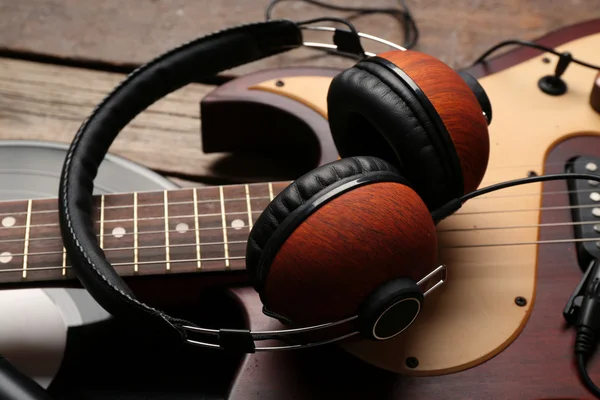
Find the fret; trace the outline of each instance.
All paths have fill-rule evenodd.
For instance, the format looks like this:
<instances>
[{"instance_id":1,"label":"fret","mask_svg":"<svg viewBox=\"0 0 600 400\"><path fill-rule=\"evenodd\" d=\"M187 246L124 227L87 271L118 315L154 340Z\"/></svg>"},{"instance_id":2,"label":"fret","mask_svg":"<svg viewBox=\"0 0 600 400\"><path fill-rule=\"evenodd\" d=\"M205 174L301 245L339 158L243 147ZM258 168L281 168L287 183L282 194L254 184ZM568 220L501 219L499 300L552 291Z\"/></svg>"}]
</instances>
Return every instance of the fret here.
<instances>
[{"instance_id":1,"label":"fret","mask_svg":"<svg viewBox=\"0 0 600 400\"><path fill-rule=\"evenodd\" d=\"M224 200L224 219L223 224L226 228L229 262L230 260L230 269L235 270L245 269L245 261L246 245L250 229L250 222L253 218L248 212L248 201L252 185L229 185L222 188Z\"/></svg>"},{"instance_id":2,"label":"fret","mask_svg":"<svg viewBox=\"0 0 600 400\"><path fill-rule=\"evenodd\" d=\"M164 218L165 240L165 252L166 262L165 267L168 272L170 269L170 262L169 227L169 216L168 207L169 209L168 202L168 193L166 189L164 192Z\"/></svg>"},{"instance_id":3,"label":"fret","mask_svg":"<svg viewBox=\"0 0 600 400\"><path fill-rule=\"evenodd\" d=\"M202 268L200 244L199 220L198 209L198 205L197 188L193 188L193 194L194 222L195 234L196 248L197 266L198 270Z\"/></svg>"},{"instance_id":4,"label":"fret","mask_svg":"<svg viewBox=\"0 0 600 400\"><path fill-rule=\"evenodd\" d=\"M134 239L133 237L134 243L133 248L134 254L134 273L138 274L138 215L138 193L134 191L133 196L133 231Z\"/></svg>"},{"instance_id":5,"label":"fret","mask_svg":"<svg viewBox=\"0 0 600 400\"><path fill-rule=\"evenodd\" d=\"M245 186L246 205L248 216L248 226L250 230L251 230L253 223L252 211L250 193L249 185L247 183Z\"/></svg>"},{"instance_id":6,"label":"fret","mask_svg":"<svg viewBox=\"0 0 600 400\"><path fill-rule=\"evenodd\" d=\"M218 187L212 186L198 188L197 193L197 199L199 234L199 238L202 254L202 271L221 271L225 270L226 266L224 261L225 255L223 228L223 223L221 211L220 193Z\"/></svg>"},{"instance_id":7,"label":"fret","mask_svg":"<svg viewBox=\"0 0 600 400\"><path fill-rule=\"evenodd\" d=\"M27 204L27 212L25 230L24 240L23 261L22 278L25 279L27 278L27 272L28 254L29 244L30 228L31 216L32 200L30 199Z\"/></svg>"},{"instance_id":8,"label":"fret","mask_svg":"<svg viewBox=\"0 0 600 400\"><path fill-rule=\"evenodd\" d=\"M228 246L227 229L227 223L225 214L225 210L223 190L223 186L219 186L220 203L221 209L222 222L223 234L223 242L225 262L225 267L228 269L230 265Z\"/></svg>"},{"instance_id":9,"label":"fret","mask_svg":"<svg viewBox=\"0 0 600 400\"><path fill-rule=\"evenodd\" d=\"M168 271L166 265L168 248L165 245L165 236L167 230L165 226L165 213L168 217L168 211L165 210L165 195L163 191L158 192L146 192L138 193L138 245L139 253L138 262L140 275L163 274Z\"/></svg>"},{"instance_id":10,"label":"fret","mask_svg":"<svg viewBox=\"0 0 600 400\"><path fill-rule=\"evenodd\" d=\"M199 239L199 232L195 229L199 219L203 219L201 215L196 219L197 205L196 201L198 191L193 189L188 189L183 191L169 192L169 210L170 257L172 272L187 273L198 272L198 259L199 247L205 248L198 245Z\"/></svg>"},{"instance_id":11,"label":"fret","mask_svg":"<svg viewBox=\"0 0 600 400\"><path fill-rule=\"evenodd\" d=\"M269 195L271 202L274 198L273 190L273 186L271 182L268 183Z\"/></svg>"},{"instance_id":12,"label":"fret","mask_svg":"<svg viewBox=\"0 0 600 400\"><path fill-rule=\"evenodd\" d=\"M99 222L100 226L99 233L99 244L101 248L104 248L104 214L105 200L105 196L101 194L100 199L100 218Z\"/></svg>"},{"instance_id":13,"label":"fret","mask_svg":"<svg viewBox=\"0 0 600 400\"><path fill-rule=\"evenodd\" d=\"M27 252L27 281L59 280L76 276L67 268L67 261L60 233L58 213L52 212L58 208L57 200L37 199L32 202L28 251Z\"/></svg>"},{"instance_id":14,"label":"fret","mask_svg":"<svg viewBox=\"0 0 600 400\"><path fill-rule=\"evenodd\" d=\"M103 232L103 247L107 260L113 264L120 264L115 266L115 270L121 275L131 275L135 272L134 211L134 193L126 194L108 194L104 195L104 218L100 222Z\"/></svg>"},{"instance_id":15,"label":"fret","mask_svg":"<svg viewBox=\"0 0 600 400\"><path fill-rule=\"evenodd\" d=\"M62 274L61 272L62 277L66 277L67 271L67 257L66 250L63 246L62 263Z\"/></svg>"},{"instance_id":16,"label":"fret","mask_svg":"<svg viewBox=\"0 0 600 400\"><path fill-rule=\"evenodd\" d=\"M23 250L25 233L27 201L11 201L2 203L2 213L0 217L0 281L5 282L18 282L22 280Z\"/></svg>"}]
</instances>

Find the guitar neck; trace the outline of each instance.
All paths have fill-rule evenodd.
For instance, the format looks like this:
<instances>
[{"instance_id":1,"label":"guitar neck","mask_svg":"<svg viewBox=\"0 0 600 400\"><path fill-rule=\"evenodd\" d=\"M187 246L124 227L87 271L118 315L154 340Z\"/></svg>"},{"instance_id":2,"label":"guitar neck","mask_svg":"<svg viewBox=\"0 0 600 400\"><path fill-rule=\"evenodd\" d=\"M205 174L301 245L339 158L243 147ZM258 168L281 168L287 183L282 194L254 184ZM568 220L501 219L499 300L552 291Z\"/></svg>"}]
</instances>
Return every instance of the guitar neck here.
<instances>
[{"instance_id":1,"label":"guitar neck","mask_svg":"<svg viewBox=\"0 0 600 400\"><path fill-rule=\"evenodd\" d=\"M253 223L276 195L287 186L289 182L262 183L204 187L151 192L137 192L101 195L95 195L92 216L98 241L107 258L121 276L237 270L245 269L246 242ZM0 283L56 281L76 278L61 240L57 198L0 202Z\"/></svg>"}]
</instances>

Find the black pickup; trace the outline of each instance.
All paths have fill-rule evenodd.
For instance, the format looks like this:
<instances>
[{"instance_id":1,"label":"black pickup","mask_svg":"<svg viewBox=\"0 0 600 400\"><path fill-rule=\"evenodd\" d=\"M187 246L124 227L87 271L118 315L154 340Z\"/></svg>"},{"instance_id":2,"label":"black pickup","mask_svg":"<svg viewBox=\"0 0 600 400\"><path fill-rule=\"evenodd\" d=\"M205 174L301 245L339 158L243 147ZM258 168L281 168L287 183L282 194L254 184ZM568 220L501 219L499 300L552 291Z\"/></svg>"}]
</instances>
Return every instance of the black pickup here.
<instances>
[{"instance_id":1,"label":"black pickup","mask_svg":"<svg viewBox=\"0 0 600 400\"><path fill-rule=\"evenodd\" d=\"M580 268L585 271L591 260L600 256L600 182L580 180L568 180L571 211L574 224L575 239L583 239L577 243L577 252ZM579 156L567 165L567 172L594 174L600 176L600 158L588 156Z\"/></svg>"}]
</instances>

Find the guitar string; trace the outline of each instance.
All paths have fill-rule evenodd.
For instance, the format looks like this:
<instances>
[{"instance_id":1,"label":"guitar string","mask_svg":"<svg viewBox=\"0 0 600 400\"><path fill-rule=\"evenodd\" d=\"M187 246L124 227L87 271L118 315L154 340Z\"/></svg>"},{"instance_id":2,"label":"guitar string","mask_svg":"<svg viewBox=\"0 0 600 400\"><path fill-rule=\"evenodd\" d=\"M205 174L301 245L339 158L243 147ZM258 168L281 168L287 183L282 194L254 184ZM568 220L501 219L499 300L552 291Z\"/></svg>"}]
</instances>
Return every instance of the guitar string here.
<instances>
[{"instance_id":1,"label":"guitar string","mask_svg":"<svg viewBox=\"0 0 600 400\"><path fill-rule=\"evenodd\" d=\"M137 234L140 236L155 234L176 233L183 233L176 229L165 230L163 229L161 230L145 231ZM222 223L217 227L200 227L197 229L187 229L184 233L191 232L189 233L194 233L198 231L217 231L215 230L223 231ZM62 236L55 236L51 237L46 237L32 238L30 237L29 241L39 241L62 240ZM0 244L10 242L22 242L25 240L22 238L18 238L14 239L10 239L0 240ZM224 229L231 230L238 230L246 228L249 228L249 226L237 227L229 226ZM112 233L106 233L102 235L97 234L96 237L101 238L99 237L107 238L115 235ZM121 237L126 236L134 235L134 232L123 232Z\"/></svg>"},{"instance_id":2,"label":"guitar string","mask_svg":"<svg viewBox=\"0 0 600 400\"><path fill-rule=\"evenodd\" d=\"M496 198L526 196L538 196L542 194L540 191L536 193L512 194L497 194L493 196L481 196L469 201L479 200L487 198ZM224 201L228 202L254 200L265 200L271 198L268 196L243 196L245 197L225 198ZM567 194L577 192L593 192L599 189L585 189L577 191L556 191L544 192L543 195ZM163 202L155 203L138 204L137 208L152 207L164 207ZM132 204L123 205L105 206L105 210L121 209L126 208L133 208ZM27 213L26 211L18 211L16 212L0 212L0 216L6 216L23 215ZM195 204L193 201L169 201L170 206ZM32 211L31 214L58 213L58 209L51 209L47 210L40 210ZM220 199L208 199L204 200L198 200L196 204L201 204L220 203ZM205 190L218 188L218 186L211 186L207 187L198 187L197 190ZM229 185L225 188L243 188L243 185ZM191 191L191 189L176 189L171 192L178 192ZM492 183L482 182L480 186L496 184ZM123 196L123 194L110 194L104 196ZM285 182L275 182L272 184L289 184ZM262 184L260 183L248 184L249 186ZM161 192L147 192L152 194L163 193ZM43 199L34 201L48 201ZM22 206L25 207L25 201ZM266 185L268 183L261 183Z\"/></svg>"},{"instance_id":3,"label":"guitar string","mask_svg":"<svg viewBox=\"0 0 600 400\"><path fill-rule=\"evenodd\" d=\"M600 221L582 221L580 222L569 222L547 223L523 225L481 227L461 228L437 229L438 233L466 231L504 230L509 229L522 229L531 228L550 227L567 226L590 225L600 224ZM54 236L50 237L29 238L28 242L46 242L62 240L62 236ZM217 227L201 227L197 229L187 229L184 233L194 233L198 231L222 231L222 226ZM155 230L153 231L138 232L138 237L149 236L155 234L164 234L165 230ZM0 240L0 244L13 243L20 243L26 240L23 238L17 238L13 239L6 239ZM226 230L239 230L249 228L249 226L239 227L228 226ZM102 235L97 234L96 238L115 236L111 233L106 233ZM134 235L134 232L124 232L120 238ZM165 231L170 233L183 233L176 229L175 229ZM445 224L444 220L441 224ZM452 217L447 218L452 220Z\"/></svg>"},{"instance_id":4,"label":"guitar string","mask_svg":"<svg viewBox=\"0 0 600 400\"><path fill-rule=\"evenodd\" d=\"M125 247L106 247L102 250L106 252L113 251L133 250L156 249L164 249L169 248L190 247L198 245L194 242L195 243L184 243L164 245L129 246ZM222 246L226 244L243 244L247 243L247 240L238 240L236 241L232 241L210 242L206 242L198 244L200 246ZM28 257L34 256L47 255L63 255L62 244L61 245L61 251L27 252ZM11 253L11 256L24 256L26 253Z\"/></svg>"},{"instance_id":5,"label":"guitar string","mask_svg":"<svg viewBox=\"0 0 600 400\"><path fill-rule=\"evenodd\" d=\"M595 238L581 239L571 238L569 239L551 239L543 241L521 242L489 243L484 244L452 246L443 246L439 248L464 248L479 247L525 245L530 244L545 244L569 242L577 243L580 242L600 242L600 238ZM129 246L121 247L107 247L103 248L103 252L122 251L127 251L153 249L196 247L198 245L195 243L184 243L164 245ZM200 243L199 246L222 246L226 244L246 244L248 240L238 240L236 241L232 241L210 242ZM59 251L29 252L27 254L30 259L33 256L63 255L62 244L60 244L61 250ZM24 256L24 253L11 253L11 256ZM203 260L201 258L194 261ZM243 250L245 253L245 248Z\"/></svg>"},{"instance_id":6,"label":"guitar string","mask_svg":"<svg viewBox=\"0 0 600 400\"><path fill-rule=\"evenodd\" d=\"M553 211L595 208L600 208L600 202L597 204L567 206L557 206L511 209L498 209L479 211L462 211L454 213L451 217L475 215L497 214L501 213L505 214L526 212L549 211ZM164 216L159 216L155 217L127 218L98 220L94 220L93 223L115 223L139 221L143 221L164 220ZM60 227L59 223L49 223L45 224L30 224L28 228L45 228ZM195 214L185 214L183 215L171 215L168 219L173 220L184 218L196 218ZM197 218L222 217L223 213L207 213L203 214L198 214ZM14 226L1 227L0 230L4 230L25 229L26 225L12 225ZM248 211L225 212L225 216L243 215L247 215ZM254 210L250 214L260 214L265 210Z\"/></svg>"},{"instance_id":7,"label":"guitar string","mask_svg":"<svg viewBox=\"0 0 600 400\"><path fill-rule=\"evenodd\" d=\"M258 200L263 200L270 199L270 196L254 196L235 198L225 198L224 202L229 203L237 201ZM138 211L140 208L157 207L164 207L164 203L162 201L157 203L153 203L137 204ZM103 210L115 210L120 209L133 208L133 204L127 204L125 205L105 206ZM169 201L168 206L189 205L193 205L195 201ZM49 209L46 210L31 211L31 215L49 213L58 214L58 209ZM219 204L221 199L210 199L208 200L198 200L195 204L208 204L212 203ZM18 211L20 212L9 213L11 212L0 213L0 216L5 215L13 216L16 215L24 215L28 213L25 211ZM138 200L139 202L139 195Z\"/></svg>"},{"instance_id":8,"label":"guitar string","mask_svg":"<svg viewBox=\"0 0 600 400\"><path fill-rule=\"evenodd\" d=\"M210 257L176 260L169 260L169 263L173 264L184 263L196 263L197 261L206 262L212 261L241 260L245 259L245 256L233 256L228 257ZM143 265L162 264L166 263L166 260L154 260L150 261L139 261L136 263L131 262L111 263L112 267L127 267L137 265ZM42 271L55 270L72 269L72 266L68 265L63 266L38 267L34 267L28 266L26 270L29 274L33 271ZM0 269L0 273L22 272L25 269L21 268L4 269ZM214 271L212 268L208 271Z\"/></svg>"},{"instance_id":9,"label":"guitar string","mask_svg":"<svg viewBox=\"0 0 600 400\"><path fill-rule=\"evenodd\" d=\"M440 246L440 249L472 248L483 247L495 247L508 246L506 247L529 245L540 245L579 242L596 241L596 239L555 239L551 240L544 240L525 242L495 243L472 245L456 245ZM177 263L195 263L198 261L204 262L211 261L244 260L246 256L230 256L228 257L207 257L193 258L178 260L169 260L170 264ZM141 265L164 264L168 260L160 259L158 260L131 262L111 262L112 267L132 267L135 265ZM70 269L73 267L69 265L62 266L38 267L27 265L27 272L39 271L56 270ZM0 269L0 274L5 273L23 272L23 267L19 268L5 269ZM195 244L190 244L190 246L195 246Z\"/></svg>"}]
</instances>

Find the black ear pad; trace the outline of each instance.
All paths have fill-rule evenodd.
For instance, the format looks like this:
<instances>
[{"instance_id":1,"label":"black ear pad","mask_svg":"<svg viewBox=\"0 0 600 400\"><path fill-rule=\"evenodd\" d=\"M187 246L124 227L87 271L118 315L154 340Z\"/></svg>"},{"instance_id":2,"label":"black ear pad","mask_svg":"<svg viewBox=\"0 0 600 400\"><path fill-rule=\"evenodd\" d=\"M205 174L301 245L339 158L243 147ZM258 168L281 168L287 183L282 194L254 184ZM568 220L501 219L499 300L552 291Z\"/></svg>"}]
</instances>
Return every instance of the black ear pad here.
<instances>
[{"instance_id":1,"label":"black ear pad","mask_svg":"<svg viewBox=\"0 0 600 400\"><path fill-rule=\"evenodd\" d=\"M246 267L257 291L261 291L267 274L270 261L275 255L289 230L285 229L292 219L301 213L307 211L306 207L312 204L313 200L323 196L335 188L343 190L342 185L352 180L361 179L365 182L378 180L408 182L398 175L398 171L394 166L383 160L373 157L353 157L338 160L321 166L301 176L278 194L256 220L248 238L246 254Z\"/></svg>"},{"instance_id":2,"label":"black ear pad","mask_svg":"<svg viewBox=\"0 0 600 400\"><path fill-rule=\"evenodd\" d=\"M331 83L328 94L328 117L331 131L339 154L343 157L362 155L379 157L398 167L401 174L408 179L427 205L432 210L463 194L463 182L461 166L452 141L440 117L424 94L411 78L389 61L377 57L373 57L360 62L336 76Z\"/></svg>"},{"instance_id":3,"label":"black ear pad","mask_svg":"<svg viewBox=\"0 0 600 400\"><path fill-rule=\"evenodd\" d=\"M465 71L459 71L458 73L463 79L467 84L475 95L481 108L485 115L488 125L491 124L492 118L492 108L491 103L488 96L484 89L479 82L474 76L469 73Z\"/></svg>"}]
</instances>

